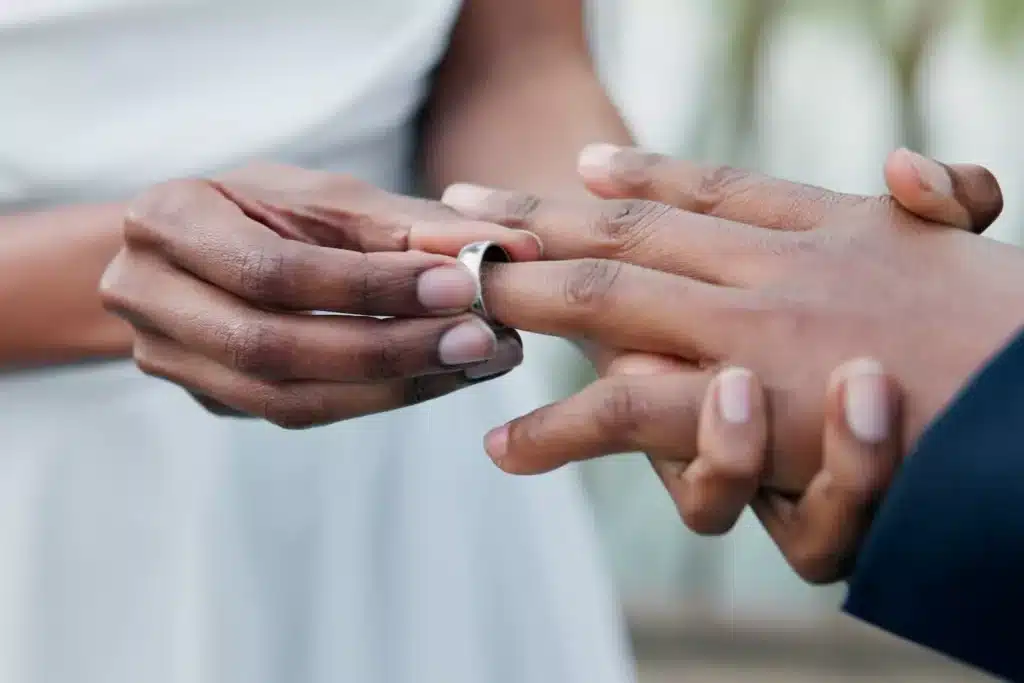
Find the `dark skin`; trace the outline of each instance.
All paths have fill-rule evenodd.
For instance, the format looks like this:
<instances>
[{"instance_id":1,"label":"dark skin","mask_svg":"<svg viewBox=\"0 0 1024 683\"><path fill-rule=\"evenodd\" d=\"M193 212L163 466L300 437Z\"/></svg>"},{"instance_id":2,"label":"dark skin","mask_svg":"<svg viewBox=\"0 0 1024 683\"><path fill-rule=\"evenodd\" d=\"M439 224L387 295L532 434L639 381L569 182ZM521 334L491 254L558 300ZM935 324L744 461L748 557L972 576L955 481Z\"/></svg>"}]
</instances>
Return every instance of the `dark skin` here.
<instances>
[{"instance_id":1,"label":"dark skin","mask_svg":"<svg viewBox=\"0 0 1024 683\"><path fill-rule=\"evenodd\" d=\"M845 457L822 458L822 410L836 435L834 406L843 389L832 386L823 405L821 389L830 370L843 360L867 352L885 357L888 325L905 334L905 317L891 294L860 299L847 283L893 278L895 290L915 291L939 310L951 303L944 291L936 298L926 268L955 272L960 266L917 261L910 255L920 241L956 240L987 250L995 243L970 236L964 229L983 230L998 214L1002 204L998 186L986 170L970 166L923 165L922 159L896 153L887 163L887 181L902 203L930 222L885 198L856 198L732 170L700 168L656 157L630 158L625 166L595 177L593 169L582 169L592 189L607 196L649 196L702 210L719 219L710 220L663 206L613 200L599 209L497 192L454 192L456 202L449 202L473 216L528 228L544 237L547 255L572 259L591 253L591 260L493 267L488 284L489 305L504 322L555 334L586 336L594 343L596 364L606 377L572 398L535 412L489 434L488 451L505 470L530 474L573 460L620 452L646 451L689 526L704 533L724 533L748 501L802 577L818 582L840 579L858 542L866 514L891 477L897 454L903 452L970 370L1015 328L1004 318L1003 327L993 326L972 353L957 347L959 366L945 362L946 384L936 384L934 373L922 372L915 406L901 413L890 432L893 437L866 450L876 455L853 463ZM751 366L762 377L765 367L775 367L774 384L767 382L766 402L774 405L762 435L750 430L732 443L757 443L773 434L770 458L759 456L764 449L708 447L696 440L697 414L715 368L723 365ZM806 343L793 344L792 307L799 305L801 332L815 334ZM804 275L805 283L786 290L780 284ZM837 519L860 521L841 525L845 533L834 533ZM760 231L728 219L757 221ZM870 268L871 279L858 276L852 268ZM873 327L879 336L873 343L863 335ZM903 279L916 275L921 279L904 289ZM899 412L902 404L890 403L889 412ZM889 386L894 401L899 395L896 385Z\"/></svg>"}]
</instances>

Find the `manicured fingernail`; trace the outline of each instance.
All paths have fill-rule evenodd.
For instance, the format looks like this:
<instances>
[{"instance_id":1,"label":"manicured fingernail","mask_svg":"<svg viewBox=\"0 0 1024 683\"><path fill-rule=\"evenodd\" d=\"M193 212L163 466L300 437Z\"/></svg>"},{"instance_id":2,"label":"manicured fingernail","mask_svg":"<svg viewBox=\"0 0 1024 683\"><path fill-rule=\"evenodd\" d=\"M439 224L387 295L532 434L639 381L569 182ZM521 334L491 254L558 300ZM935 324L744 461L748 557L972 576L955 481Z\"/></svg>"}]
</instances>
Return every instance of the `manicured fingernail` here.
<instances>
[{"instance_id":1,"label":"manicured fingernail","mask_svg":"<svg viewBox=\"0 0 1024 683\"><path fill-rule=\"evenodd\" d=\"M449 186L443 194L440 201L444 204L457 210L466 211L478 211L486 208L488 199L492 196L494 190L471 184L460 183Z\"/></svg>"},{"instance_id":2,"label":"manicured fingernail","mask_svg":"<svg viewBox=\"0 0 1024 683\"><path fill-rule=\"evenodd\" d=\"M611 175L617 157L624 151L622 147L605 143L587 145L580 153L578 159L578 171L586 178L592 177L605 178Z\"/></svg>"},{"instance_id":3,"label":"manicured fingernail","mask_svg":"<svg viewBox=\"0 0 1024 683\"><path fill-rule=\"evenodd\" d=\"M419 276L417 283L417 297L422 306L429 311L440 312L456 312L468 310L476 296L477 284L469 270L460 265L451 265L431 269L424 272Z\"/></svg>"},{"instance_id":4,"label":"manicured fingernail","mask_svg":"<svg viewBox=\"0 0 1024 683\"><path fill-rule=\"evenodd\" d=\"M954 189L951 176L945 168L936 161L909 150L905 150L911 163L918 175L920 183L925 190L934 194L950 197L954 197Z\"/></svg>"},{"instance_id":5,"label":"manicured fingernail","mask_svg":"<svg viewBox=\"0 0 1024 683\"><path fill-rule=\"evenodd\" d=\"M466 378L473 381L485 380L506 373L521 364L524 358L523 348L518 340L508 335L500 335L497 340L497 348L494 356L487 361L464 370Z\"/></svg>"},{"instance_id":6,"label":"manicured fingernail","mask_svg":"<svg viewBox=\"0 0 1024 683\"><path fill-rule=\"evenodd\" d=\"M499 462L507 455L509 435L509 429L507 425L503 425L492 430L485 435L484 441L485 449L488 454L495 462Z\"/></svg>"},{"instance_id":7,"label":"manicured fingernail","mask_svg":"<svg viewBox=\"0 0 1024 683\"><path fill-rule=\"evenodd\" d=\"M752 373L744 368L733 367L727 369L719 374L717 380L717 396L720 415L725 422L736 425L748 423L751 418Z\"/></svg>"},{"instance_id":8,"label":"manicured fingernail","mask_svg":"<svg viewBox=\"0 0 1024 683\"><path fill-rule=\"evenodd\" d=\"M438 347L439 358L444 365L457 366L485 361L495 358L498 350L498 344L496 336L489 326L483 320L468 320L449 330L441 337Z\"/></svg>"},{"instance_id":9,"label":"manicured fingernail","mask_svg":"<svg viewBox=\"0 0 1024 683\"><path fill-rule=\"evenodd\" d=\"M844 411L847 425L854 437L865 443L876 444L884 442L890 435L890 409L889 390L882 366L876 361L869 359L863 359L850 363L845 369Z\"/></svg>"}]
</instances>

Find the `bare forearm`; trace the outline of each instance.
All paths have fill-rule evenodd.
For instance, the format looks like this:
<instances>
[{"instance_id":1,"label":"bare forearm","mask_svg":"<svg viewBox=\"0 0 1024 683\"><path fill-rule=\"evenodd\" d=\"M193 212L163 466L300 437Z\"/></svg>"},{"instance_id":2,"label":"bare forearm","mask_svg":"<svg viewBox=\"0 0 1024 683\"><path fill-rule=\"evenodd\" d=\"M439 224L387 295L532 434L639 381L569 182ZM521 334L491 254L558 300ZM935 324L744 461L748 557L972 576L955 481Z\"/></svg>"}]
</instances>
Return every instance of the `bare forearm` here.
<instances>
[{"instance_id":1,"label":"bare forearm","mask_svg":"<svg viewBox=\"0 0 1024 683\"><path fill-rule=\"evenodd\" d=\"M585 145L595 142L630 144L631 136L586 58L534 51L499 69L485 70L475 74L465 64L442 68L424 132L423 149L426 176L432 191L439 192L452 182L470 182L549 195L585 193L576 171L576 156Z\"/></svg>"},{"instance_id":2,"label":"bare forearm","mask_svg":"<svg viewBox=\"0 0 1024 683\"><path fill-rule=\"evenodd\" d=\"M43 212L0 217L0 368L53 364L96 358L125 355L130 351L131 337L126 325L103 309L97 294L97 285L106 266L120 247L122 206L112 204L69 208Z\"/></svg>"}]
</instances>

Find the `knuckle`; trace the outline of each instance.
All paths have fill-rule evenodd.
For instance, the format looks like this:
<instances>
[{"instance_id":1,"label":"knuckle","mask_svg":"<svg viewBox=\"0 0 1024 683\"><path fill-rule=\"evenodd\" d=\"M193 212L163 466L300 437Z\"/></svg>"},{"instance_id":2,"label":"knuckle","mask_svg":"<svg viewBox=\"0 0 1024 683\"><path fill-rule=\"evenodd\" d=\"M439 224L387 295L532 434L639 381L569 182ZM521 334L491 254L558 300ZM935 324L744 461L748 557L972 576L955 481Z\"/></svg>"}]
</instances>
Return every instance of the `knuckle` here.
<instances>
[{"instance_id":1,"label":"knuckle","mask_svg":"<svg viewBox=\"0 0 1024 683\"><path fill-rule=\"evenodd\" d=\"M222 333L223 345L230 367L244 374L259 376L280 377L289 376L295 357L296 345L295 340L276 325L267 321L256 321L227 326Z\"/></svg>"},{"instance_id":2,"label":"knuckle","mask_svg":"<svg viewBox=\"0 0 1024 683\"><path fill-rule=\"evenodd\" d=\"M284 253L263 248L256 248L241 254L238 274L240 291L243 297L252 301L275 302L282 300L293 287L292 279Z\"/></svg>"},{"instance_id":3,"label":"knuckle","mask_svg":"<svg viewBox=\"0 0 1024 683\"><path fill-rule=\"evenodd\" d=\"M813 585L826 585L839 580L842 576L843 559L825 547L817 544L799 544L786 555L787 560L793 570L806 582Z\"/></svg>"},{"instance_id":4,"label":"knuckle","mask_svg":"<svg viewBox=\"0 0 1024 683\"><path fill-rule=\"evenodd\" d=\"M613 210L598 217L592 228L596 237L617 255L628 253L644 241L656 228L660 220L673 209L669 206L655 202L635 199L617 201L612 204Z\"/></svg>"},{"instance_id":5,"label":"knuckle","mask_svg":"<svg viewBox=\"0 0 1024 683\"><path fill-rule=\"evenodd\" d=\"M535 213L541 205L541 199L537 196L525 193L510 193L503 200L502 212L510 222L524 222L529 220Z\"/></svg>"},{"instance_id":6,"label":"knuckle","mask_svg":"<svg viewBox=\"0 0 1024 683\"><path fill-rule=\"evenodd\" d=\"M508 428L508 445L507 452L521 456L536 453L543 440L543 435L546 431L549 423L548 416L549 411L545 408L539 408L509 423Z\"/></svg>"},{"instance_id":7,"label":"knuckle","mask_svg":"<svg viewBox=\"0 0 1024 683\"><path fill-rule=\"evenodd\" d=\"M351 350L352 359L360 379L373 382L400 378L404 376L409 355L401 342L379 327L367 334L365 339L355 348Z\"/></svg>"},{"instance_id":8,"label":"knuckle","mask_svg":"<svg viewBox=\"0 0 1024 683\"><path fill-rule=\"evenodd\" d=\"M715 214L725 202L745 192L749 186L748 180L750 176L748 172L728 166L718 166L707 169L702 173L696 186L693 198L693 209L696 213Z\"/></svg>"},{"instance_id":9,"label":"knuckle","mask_svg":"<svg viewBox=\"0 0 1024 683\"><path fill-rule=\"evenodd\" d=\"M612 293L623 265L616 261L601 259L584 259L573 263L566 279L564 295L566 302L572 307L588 311L599 310L605 307Z\"/></svg>"},{"instance_id":10,"label":"knuckle","mask_svg":"<svg viewBox=\"0 0 1024 683\"><path fill-rule=\"evenodd\" d=\"M138 369L144 374L148 376L163 378L169 378L173 373L169 371L164 361L159 354L154 352L150 345L143 342L137 341L133 346L133 360Z\"/></svg>"},{"instance_id":11,"label":"knuckle","mask_svg":"<svg viewBox=\"0 0 1024 683\"><path fill-rule=\"evenodd\" d=\"M762 460L756 443L739 445L730 450L720 449L710 449L702 454L702 458L707 464L707 468L701 476L731 488L745 487L747 488L756 487L762 473Z\"/></svg>"},{"instance_id":12,"label":"knuckle","mask_svg":"<svg viewBox=\"0 0 1024 683\"><path fill-rule=\"evenodd\" d=\"M346 290L345 295L347 312L361 314L372 314L379 309L381 303L391 297L399 289L415 286L415 281L411 279L399 283L393 274L376 263L369 254L361 253L355 256L346 276Z\"/></svg>"},{"instance_id":13,"label":"knuckle","mask_svg":"<svg viewBox=\"0 0 1024 683\"><path fill-rule=\"evenodd\" d=\"M686 498L678 502L680 513L685 525L693 532L701 536L720 536L730 531L733 525L733 520L724 519L720 511L690 498Z\"/></svg>"},{"instance_id":14,"label":"knuckle","mask_svg":"<svg viewBox=\"0 0 1024 683\"><path fill-rule=\"evenodd\" d=\"M123 236L126 243L160 247L189 225L190 215L197 204L207 201L213 189L207 181L199 179L180 179L165 182L149 188L130 203L124 215L123 228Z\"/></svg>"},{"instance_id":15,"label":"knuckle","mask_svg":"<svg viewBox=\"0 0 1024 683\"><path fill-rule=\"evenodd\" d=\"M647 399L630 384L622 383L610 384L607 391L598 404L593 417L596 425L604 440L613 444L627 444L634 441L644 425L646 415L650 414L652 407Z\"/></svg>"}]
</instances>

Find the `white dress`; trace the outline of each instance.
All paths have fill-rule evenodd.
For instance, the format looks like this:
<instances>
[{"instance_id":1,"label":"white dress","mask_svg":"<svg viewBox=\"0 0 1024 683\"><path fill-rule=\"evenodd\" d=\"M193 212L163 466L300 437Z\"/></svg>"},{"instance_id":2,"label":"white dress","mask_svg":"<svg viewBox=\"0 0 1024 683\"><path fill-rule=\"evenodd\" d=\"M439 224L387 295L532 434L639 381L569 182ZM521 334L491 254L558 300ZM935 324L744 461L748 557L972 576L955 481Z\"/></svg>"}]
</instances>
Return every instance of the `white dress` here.
<instances>
[{"instance_id":1,"label":"white dress","mask_svg":"<svg viewBox=\"0 0 1024 683\"><path fill-rule=\"evenodd\" d=\"M532 480L504 476L490 464L479 445L484 430L549 399L545 346L529 338L526 366L500 380L419 407L305 432L288 432L260 423L212 418L173 385L144 377L129 363L0 375L0 681L7 683L622 683L633 679L618 612L577 479L571 470ZM347 171L391 189L407 187L413 118L459 8L454 0L3 0L0 4L0 207L45 206L120 197L165 178L218 170L260 158Z\"/></svg>"}]
</instances>

